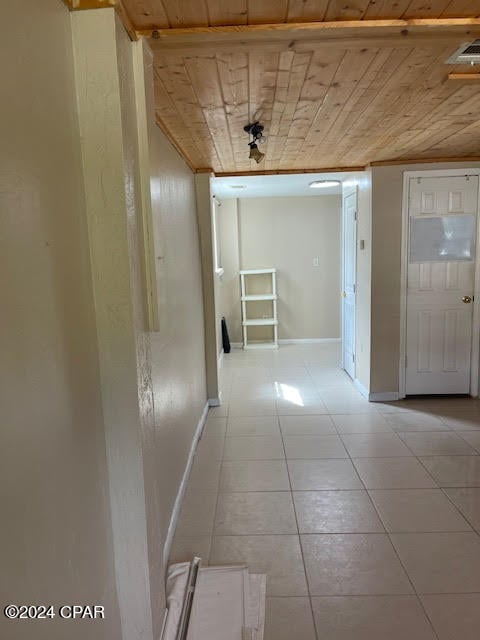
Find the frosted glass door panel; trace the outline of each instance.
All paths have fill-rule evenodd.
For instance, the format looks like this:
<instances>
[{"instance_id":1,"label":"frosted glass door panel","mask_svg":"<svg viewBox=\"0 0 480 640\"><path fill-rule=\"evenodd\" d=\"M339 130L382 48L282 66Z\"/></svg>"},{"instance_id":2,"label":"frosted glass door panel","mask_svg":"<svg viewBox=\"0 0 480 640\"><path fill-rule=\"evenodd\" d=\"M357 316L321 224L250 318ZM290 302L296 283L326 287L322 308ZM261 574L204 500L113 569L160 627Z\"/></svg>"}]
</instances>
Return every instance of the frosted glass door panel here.
<instances>
[{"instance_id":1,"label":"frosted glass door panel","mask_svg":"<svg viewBox=\"0 0 480 640\"><path fill-rule=\"evenodd\" d=\"M410 230L410 262L470 261L474 259L475 239L475 215L466 214L423 218L412 218Z\"/></svg>"}]
</instances>

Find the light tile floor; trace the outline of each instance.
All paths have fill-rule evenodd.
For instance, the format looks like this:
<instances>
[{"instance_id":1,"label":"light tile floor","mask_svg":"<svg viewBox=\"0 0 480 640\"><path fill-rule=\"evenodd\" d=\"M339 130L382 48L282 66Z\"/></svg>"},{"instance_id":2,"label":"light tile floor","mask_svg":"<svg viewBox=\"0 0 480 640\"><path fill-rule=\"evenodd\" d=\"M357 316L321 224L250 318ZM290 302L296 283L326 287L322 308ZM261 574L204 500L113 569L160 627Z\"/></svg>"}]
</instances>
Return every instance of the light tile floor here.
<instances>
[{"instance_id":1,"label":"light tile floor","mask_svg":"<svg viewBox=\"0 0 480 640\"><path fill-rule=\"evenodd\" d=\"M333 344L283 346L277 351L234 351L223 359L222 373L223 406L211 410L197 453L173 544L170 562L185 561L197 553L206 564L247 563L252 571L267 573L266 640L472 640L480 635L480 402L472 399L424 399L382 404L366 402L339 367L339 345Z\"/></svg>"}]
</instances>

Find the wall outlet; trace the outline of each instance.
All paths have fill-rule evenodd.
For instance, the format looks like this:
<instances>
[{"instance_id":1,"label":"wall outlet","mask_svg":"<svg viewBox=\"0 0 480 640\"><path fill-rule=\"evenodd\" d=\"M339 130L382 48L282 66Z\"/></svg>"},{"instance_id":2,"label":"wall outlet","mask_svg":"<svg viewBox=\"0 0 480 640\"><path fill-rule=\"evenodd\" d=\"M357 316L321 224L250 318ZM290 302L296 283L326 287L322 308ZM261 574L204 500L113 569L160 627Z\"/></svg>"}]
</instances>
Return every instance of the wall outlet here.
<instances>
[{"instance_id":1,"label":"wall outlet","mask_svg":"<svg viewBox=\"0 0 480 640\"><path fill-rule=\"evenodd\" d=\"M314 267L318 267L320 266L319 261L319 257L314 257L312 261L312 263Z\"/></svg>"}]
</instances>

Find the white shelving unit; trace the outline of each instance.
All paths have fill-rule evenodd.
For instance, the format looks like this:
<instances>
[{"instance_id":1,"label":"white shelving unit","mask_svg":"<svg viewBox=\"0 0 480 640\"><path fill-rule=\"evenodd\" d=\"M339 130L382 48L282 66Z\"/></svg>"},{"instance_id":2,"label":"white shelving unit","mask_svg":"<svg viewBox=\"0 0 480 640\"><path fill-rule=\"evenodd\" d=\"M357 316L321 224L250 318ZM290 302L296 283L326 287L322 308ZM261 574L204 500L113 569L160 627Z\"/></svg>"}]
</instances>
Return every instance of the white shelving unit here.
<instances>
[{"instance_id":1,"label":"white shelving unit","mask_svg":"<svg viewBox=\"0 0 480 640\"><path fill-rule=\"evenodd\" d=\"M276 269L255 269L251 270L240 270L241 290L242 320L243 336L243 349L278 348L278 335L277 300L276 277ZM271 291L259 294L247 294L247 278L266 275L271 275ZM263 301L272 301L272 316L267 318L249 318L247 314L247 302L261 302ZM270 342L256 343L258 342L249 342L248 335L248 327L253 327L256 326L273 326L273 340Z\"/></svg>"}]
</instances>

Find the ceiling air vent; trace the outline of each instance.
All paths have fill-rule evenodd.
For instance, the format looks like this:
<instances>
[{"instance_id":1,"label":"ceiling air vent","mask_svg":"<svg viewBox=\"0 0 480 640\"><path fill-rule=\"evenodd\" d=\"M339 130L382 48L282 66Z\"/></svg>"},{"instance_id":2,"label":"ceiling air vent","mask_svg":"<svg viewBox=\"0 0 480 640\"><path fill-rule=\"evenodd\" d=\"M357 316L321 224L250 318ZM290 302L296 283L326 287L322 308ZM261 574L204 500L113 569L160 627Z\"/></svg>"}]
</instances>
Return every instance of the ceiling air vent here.
<instances>
[{"instance_id":1,"label":"ceiling air vent","mask_svg":"<svg viewBox=\"0 0 480 640\"><path fill-rule=\"evenodd\" d=\"M471 64L480 63L480 38L471 42L462 44L462 46L458 49L455 52L446 62L448 64Z\"/></svg>"}]
</instances>

